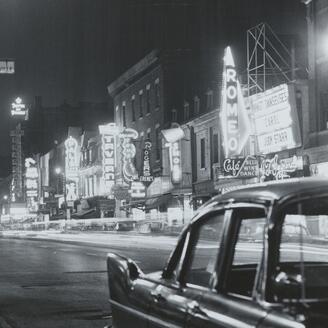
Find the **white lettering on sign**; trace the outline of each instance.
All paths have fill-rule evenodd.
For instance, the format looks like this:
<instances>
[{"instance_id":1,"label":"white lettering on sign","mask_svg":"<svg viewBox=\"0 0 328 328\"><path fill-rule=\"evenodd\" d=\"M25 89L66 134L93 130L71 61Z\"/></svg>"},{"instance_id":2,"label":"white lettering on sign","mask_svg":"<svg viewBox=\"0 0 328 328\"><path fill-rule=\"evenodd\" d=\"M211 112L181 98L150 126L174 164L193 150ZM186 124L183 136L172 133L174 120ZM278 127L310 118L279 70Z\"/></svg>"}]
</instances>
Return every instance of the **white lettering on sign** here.
<instances>
[{"instance_id":1,"label":"white lettering on sign","mask_svg":"<svg viewBox=\"0 0 328 328\"><path fill-rule=\"evenodd\" d=\"M146 191L145 187L143 183L138 181L133 181L131 184L130 193L132 198L145 198L146 196Z\"/></svg>"},{"instance_id":2,"label":"white lettering on sign","mask_svg":"<svg viewBox=\"0 0 328 328\"><path fill-rule=\"evenodd\" d=\"M167 145L169 148L170 159L171 171L171 179L172 183L176 184L181 182L182 178L181 154L181 150L180 141L177 141L173 143L168 143Z\"/></svg>"},{"instance_id":3,"label":"white lettering on sign","mask_svg":"<svg viewBox=\"0 0 328 328\"><path fill-rule=\"evenodd\" d=\"M249 118L246 109L240 84L238 80L234 62L230 47L227 47L225 51L224 61L222 95L222 110L220 114L225 154L226 158L239 155L244 147L250 134L250 130L251 130Z\"/></svg>"},{"instance_id":4,"label":"white lettering on sign","mask_svg":"<svg viewBox=\"0 0 328 328\"><path fill-rule=\"evenodd\" d=\"M287 149L287 146L291 147L296 145L295 144L292 128L288 127L289 128L282 129L275 132L268 133L264 134L258 136L258 141L259 147L263 153L268 153L273 151L277 152L283 149Z\"/></svg>"},{"instance_id":5,"label":"white lettering on sign","mask_svg":"<svg viewBox=\"0 0 328 328\"><path fill-rule=\"evenodd\" d=\"M102 162L103 176L105 192L110 193L112 192L112 188L115 183L115 178L116 156L116 146L117 128L114 123L110 123L104 126L99 126L99 130L102 135Z\"/></svg>"},{"instance_id":6,"label":"white lettering on sign","mask_svg":"<svg viewBox=\"0 0 328 328\"><path fill-rule=\"evenodd\" d=\"M289 89L287 84L283 84L259 94L250 97L250 103L254 116L255 128L260 152L264 154L276 152L286 149L295 148L301 144L299 129L299 123L297 120L297 115L295 106L292 107L290 100L294 95L292 92L289 96ZM294 114L294 118L293 120L292 114Z\"/></svg>"},{"instance_id":7,"label":"white lettering on sign","mask_svg":"<svg viewBox=\"0 0 328 328\"><path fill-rule=\"evenodd\" d=\"M141 176L140 177L140 181L144 182L147 185L153 181L155 179L154 178L151 173L150 160L150 156L152 147L152 143L149 141L145 141L143 157L143 171Z\"/></svg>"}]
</instances>

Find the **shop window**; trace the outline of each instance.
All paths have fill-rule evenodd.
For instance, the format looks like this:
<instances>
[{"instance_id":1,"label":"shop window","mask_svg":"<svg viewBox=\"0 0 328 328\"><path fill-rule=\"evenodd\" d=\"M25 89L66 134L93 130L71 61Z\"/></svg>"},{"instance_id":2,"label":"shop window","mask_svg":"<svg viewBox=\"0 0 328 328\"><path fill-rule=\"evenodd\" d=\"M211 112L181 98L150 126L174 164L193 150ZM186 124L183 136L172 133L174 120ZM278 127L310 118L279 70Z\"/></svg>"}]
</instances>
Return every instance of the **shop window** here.
<instances>
[{"instance_id":1,"label":"shop window","mask_svg":"<svg viewBox=\"0 0 328 328\"><path fill-rule=\"evenodd\" d=\"M201 169L205 169L205 138L201 138L200 141L200 159Z\"/></svg>"}]
</instances>

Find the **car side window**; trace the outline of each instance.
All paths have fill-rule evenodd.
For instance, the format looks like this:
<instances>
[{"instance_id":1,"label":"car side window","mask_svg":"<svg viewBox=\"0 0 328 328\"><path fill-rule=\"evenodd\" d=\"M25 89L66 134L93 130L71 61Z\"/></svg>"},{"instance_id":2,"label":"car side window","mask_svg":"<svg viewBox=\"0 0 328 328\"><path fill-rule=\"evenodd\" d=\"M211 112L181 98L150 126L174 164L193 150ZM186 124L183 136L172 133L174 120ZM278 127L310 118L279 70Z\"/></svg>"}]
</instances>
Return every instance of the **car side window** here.
<instances>
[{"instance_id":1,"label":"car side window","mask_svg":"<svg viewBox=\"0 0 328 328\"><path fill-rule=\"evenodd\" d=\"M184 283L205 287L209 287L211 277L215 268L217 258L223 233L224 216L224 212L217 212L199 221L199 223L194 226L192 232L192 246L187 260L188 264L185 272Z\"/></svg>"},{"instance_id":2,"label":"car side window","mask_svg":"<svg viewBox=\"0 0 328 328\"><path fill-rule=\"evenodd\" d=\"M233 219L236 225L235 228L236 233L235 245L230 269L227 274L227 281L226 288L228 293L235 294L248 297L252 296L254 285L258 267L261 263L263 252L264 230L266 222L266 218L264 209L258 208L246 208L234 210Z\"/></svg>"}]
</instances>

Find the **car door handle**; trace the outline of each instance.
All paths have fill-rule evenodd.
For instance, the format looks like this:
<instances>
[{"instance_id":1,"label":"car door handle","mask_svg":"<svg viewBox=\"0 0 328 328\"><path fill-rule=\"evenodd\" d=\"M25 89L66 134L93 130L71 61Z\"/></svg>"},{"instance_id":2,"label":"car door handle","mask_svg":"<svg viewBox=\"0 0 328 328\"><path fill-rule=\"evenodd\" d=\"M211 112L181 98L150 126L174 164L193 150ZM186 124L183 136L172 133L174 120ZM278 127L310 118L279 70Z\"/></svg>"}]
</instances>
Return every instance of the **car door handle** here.
<instances>
[{"instance_id":1,"label":"car door handle","mask_svg":"<svg viewBox=\"0 0 328 328\"><path fill-rule=\"evenodd\" d=\"M155 301L156 302L157 302L162 301L160 302L166 301L166 298L160 293L156 291L151 291L150 294L153 298Z\"/></svg>"},{"instance_id":2,"label":"car door handle","mask_svg":"<svg viewBox=\"0 0 328 328\"><path fill-rule=\"evenodd\" d=\"M196 301L192 301L187 304L188 311L192 313L193 314L197 314L203 316L207 316L207 313L203 310L201 308L198 302Z\"/></svg>"}]
</instances>

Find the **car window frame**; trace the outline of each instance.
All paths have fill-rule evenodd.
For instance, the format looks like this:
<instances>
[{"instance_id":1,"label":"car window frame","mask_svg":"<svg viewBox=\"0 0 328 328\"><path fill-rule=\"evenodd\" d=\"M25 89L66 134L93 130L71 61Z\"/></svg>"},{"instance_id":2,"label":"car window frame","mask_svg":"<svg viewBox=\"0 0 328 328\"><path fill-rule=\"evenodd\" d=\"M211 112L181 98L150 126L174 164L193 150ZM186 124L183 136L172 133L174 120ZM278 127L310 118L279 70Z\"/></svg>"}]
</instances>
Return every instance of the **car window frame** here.
<instances>
[{"instance_id":1,"label":"car window frame","mask_svg":"<svg viewBox=\"0 0 328 328\"><path fill-rule=\"evenodd\" d=\"M202 215L195 221L190 225L189 238L188 244L185 245L185 253L180 272L179 279L179 283L185 288L191 288L196 289L202 291L206 291L210 290L215 289L215 283L218 271L218 266L221 258L224 254L224 242L230 213L223 207L216 207L207 212ZM187 269L189 268L192 257L192 249L196 244L198 240L198 229L202 222L207 220L211 217L217 214L224 212L223 228L219 251L215 262L214 269L211 275L209 287L192 284L185 281Z\"/></svg>"},{"instance_id":2,"label":"car window frame","mask_svg":"<svg viewBox=\"0 0 328 328\"><path fill-rule=\"evenodd\" d=\"M287 207L298 202L314 199L324 198L328 197L328 192L324 192L319 194L317 189L315 189L312 194L311 190L304 192L301 194L293 194L278 202L272 212L270 218L270 222L271 228L268 233L268 242L269 248L268 255L271 260L267 267L266 272L266 276L265 289L263 294L262 303L269 306L276 307L284 306L284 302L278 302L273 299L274 295L272 285L273 282L271 277L273 277L277 273L276 269L279 264L280 254L280 249L282 233L283 226ZM317 196L313 196L314 192Z\"/></svg>"},{"instance_id":3,"label":"car window frame","mask_svg":"<svg viewBox=\"0 0 328 328\"><path fill-rule=\"evenodd\" d=\"M271 208L265 203L240 202L232 204L226 208L231 211L229 221L229 231L227 235L226 245L230 245L227 249L224 255L225 255L224 261L221 266L221 270L219 273L216 289L216 293L237 299L249 301L253 302L256 301L261 293L259 286L261 286L264 271L266 266L265 264L268 257L267 251L268 245L268 241L266 237L268 228L270 223L270 218ZM227 281L228 275L231 269L234 257L236 244L238 240L239 233L242 217L237 220L234 216L235 210L245 210L248 208L253 208L262 209L265 215L266 221L263 232L264 235L262 243L263 247L262 252L261 259L257 266L252 293L252 297L233 293L227 291ZM232 243L234 247L231 247Z\"/></svg>"}]
</instances>

